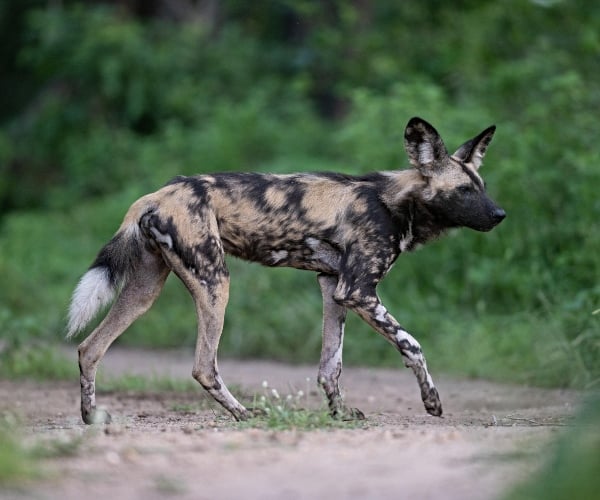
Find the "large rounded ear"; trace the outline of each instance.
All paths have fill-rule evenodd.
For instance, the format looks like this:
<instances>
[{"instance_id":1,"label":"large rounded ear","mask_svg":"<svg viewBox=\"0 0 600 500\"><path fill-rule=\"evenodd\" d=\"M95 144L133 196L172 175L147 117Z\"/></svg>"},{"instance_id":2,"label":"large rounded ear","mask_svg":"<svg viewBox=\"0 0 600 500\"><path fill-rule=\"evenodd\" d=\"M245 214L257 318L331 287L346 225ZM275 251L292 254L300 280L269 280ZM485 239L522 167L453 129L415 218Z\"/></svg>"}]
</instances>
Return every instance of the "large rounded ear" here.
<instances>
[{"instance_id":1,"label":"large rounded ear","mask_svg":"<svg viewBox=\"0 0 600 500\"><path fill-rule=\"evenodd\" d=\"M458 149L453 156L465 163L473 165L475 169L479 169L482 164L484 156L496 130L495 124L486 129L474 138L466 142L461 146Z\"/></svg>"},{"instance_id":2,"label":"large rounded ear","mask_svg":"<svg viewBox=\"0 0 600 500\"><path fill-rule=\"evenodd\" d=\"M440 136L434 127L424 120L417 117L410 119L406 127L404 137L405 148L407 152L411 165L418 169L425 176L432 176L444 166L448 153L444 144Z\"/></svg>"}]
</instances>

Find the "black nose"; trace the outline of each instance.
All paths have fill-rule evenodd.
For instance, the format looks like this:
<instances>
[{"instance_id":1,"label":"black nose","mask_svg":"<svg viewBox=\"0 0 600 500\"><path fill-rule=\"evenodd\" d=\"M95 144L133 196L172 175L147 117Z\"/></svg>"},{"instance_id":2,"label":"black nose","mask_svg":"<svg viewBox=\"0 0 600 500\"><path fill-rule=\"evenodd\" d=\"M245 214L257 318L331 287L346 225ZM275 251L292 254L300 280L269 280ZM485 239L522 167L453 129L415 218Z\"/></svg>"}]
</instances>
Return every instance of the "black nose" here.
<instances>
[{"instance_id":1,"label":"black nose","mask_svg":"<svg viewBox=\"0 0 600 500\"><path fill-rule=\"evenodd\" d=\"M492 215L494 219L497 223L501 222L506 216L506 215L505 211L501 208L496 208L493 213Z\"/></svg>"}]
</instances>

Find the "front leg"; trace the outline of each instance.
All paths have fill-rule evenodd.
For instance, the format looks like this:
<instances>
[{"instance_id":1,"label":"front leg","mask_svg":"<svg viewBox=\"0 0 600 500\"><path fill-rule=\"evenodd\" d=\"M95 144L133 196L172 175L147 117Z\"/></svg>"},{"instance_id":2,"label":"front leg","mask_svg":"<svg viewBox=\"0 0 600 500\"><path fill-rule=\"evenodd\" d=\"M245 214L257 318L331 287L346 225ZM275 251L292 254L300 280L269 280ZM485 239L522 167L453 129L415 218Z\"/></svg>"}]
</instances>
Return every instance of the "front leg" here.
<instances>
[{"instance_id":1,"label":"front leg","mask_svg":"<svg viewBox=\"0 0 600 500\"><path fill-rule=\"evenodd\" d=\"M414 337L407 332L387 310L376 294L375 285L351 284L340 280L334 296L336 301L340 304L355 311L358 315L399 350L403 358L404 364L412 369L417 379L420 389L421 395L426 411L433 416L442 416L442 407L438 392L428 371L426 361L420 345Z\"/></svg>"},{"instance_id":2,"label":"front leg","mask_svg":"<svg viewBox=\"0 0 600 500\"><path fill-rule=\"evenodd\" d=\"M338 304L333 298L338 280L337 276L324 274L318 274L318 280L323 298L323 323L322 346L318 377L318 383L323 389L327 397L331 415L335 418L345 419L365 419L364 414L356 408L348 408L344 404L339 385L339 379L342 369L342 355L346 308Z\"/></svg>"}]
</instances>

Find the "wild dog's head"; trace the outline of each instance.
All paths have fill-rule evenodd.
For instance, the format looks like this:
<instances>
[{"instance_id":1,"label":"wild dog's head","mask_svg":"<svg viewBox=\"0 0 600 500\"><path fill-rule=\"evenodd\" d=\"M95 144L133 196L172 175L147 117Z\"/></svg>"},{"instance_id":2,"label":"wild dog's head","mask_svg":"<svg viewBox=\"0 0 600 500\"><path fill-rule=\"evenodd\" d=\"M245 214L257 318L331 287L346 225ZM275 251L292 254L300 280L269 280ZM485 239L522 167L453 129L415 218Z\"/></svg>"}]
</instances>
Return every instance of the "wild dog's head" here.
<instances>
[{"instance_id":1,"label":"wild dog's head","mask_svg":"<svg viewBox=\"0 0 600 500\"><path fill-rule=\"evenodd\" d=\"M502 221L506 214L486 193L485 185L478 172L487 149L495 131L495 126L489 127L472 139L464 143L453 155L449 154L441 138L435 128L425 121L415 117L408 122L405 132L405 147L411 163L426 180L426 186L423 191L423 198L430 210L449 227L463 226L480 231L489 231Z\"/></svg>"}]
</instances>

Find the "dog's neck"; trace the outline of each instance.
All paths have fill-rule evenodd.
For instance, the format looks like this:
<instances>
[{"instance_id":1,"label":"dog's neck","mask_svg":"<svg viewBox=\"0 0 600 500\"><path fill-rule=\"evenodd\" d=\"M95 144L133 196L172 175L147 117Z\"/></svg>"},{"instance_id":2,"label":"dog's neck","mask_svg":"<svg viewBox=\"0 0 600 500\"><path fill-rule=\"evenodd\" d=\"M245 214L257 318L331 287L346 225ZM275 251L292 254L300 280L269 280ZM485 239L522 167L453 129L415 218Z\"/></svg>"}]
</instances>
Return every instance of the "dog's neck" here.
<instances>
[{"instance_id":1,"label":"dog's neck","mask_svg":"<svg viewBox=\"0 0 600 500\"><path fill-rule=\"evenodd\" d=\"M399 226L401 251L410 251L423 244L444 234L451 226L434 212L428 200L423 197L423 187L427 184L427 180L415 169L407 169L390 174L390 178L382 194L382 199Z\"/></svg>"}]
</instances>

